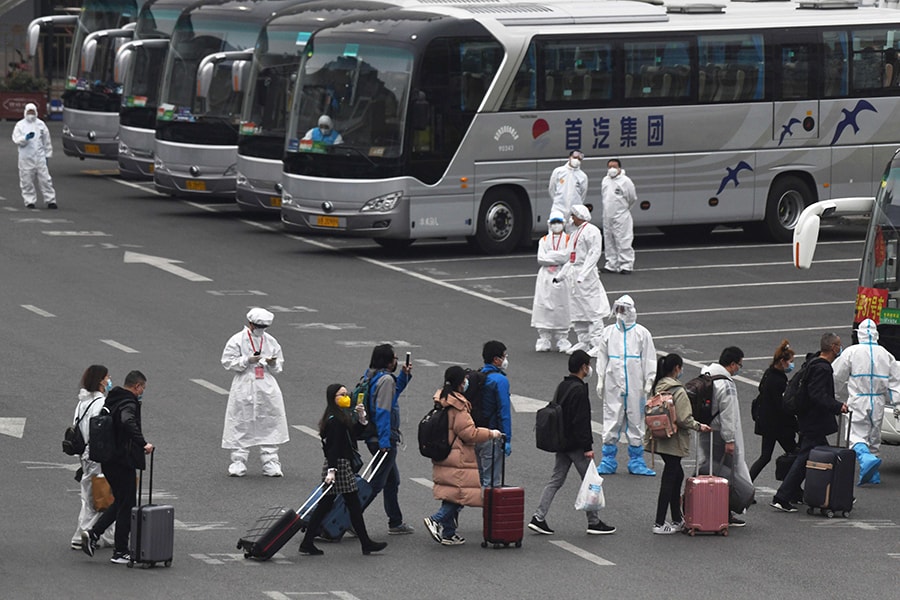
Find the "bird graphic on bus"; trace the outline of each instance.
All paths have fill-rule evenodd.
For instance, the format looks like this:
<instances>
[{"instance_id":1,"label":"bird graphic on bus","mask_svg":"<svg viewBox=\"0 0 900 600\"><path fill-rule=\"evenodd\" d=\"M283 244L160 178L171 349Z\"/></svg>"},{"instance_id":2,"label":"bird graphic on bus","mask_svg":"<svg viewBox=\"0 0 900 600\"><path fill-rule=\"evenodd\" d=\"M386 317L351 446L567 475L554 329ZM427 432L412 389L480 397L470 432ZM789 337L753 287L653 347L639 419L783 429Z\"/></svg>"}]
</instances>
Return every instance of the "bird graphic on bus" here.
<instances>
[{"instance_id":1,"label":"bird graphic on bus","mask_svg":"<svg viewBox=\"0 0 900 600\"><path fill-rule=\"evenodd\" d=\"M783 125L778 145L780 147L786 135L794 136L792 130L793 125L801 123L799 119L795 118L791 118L786 125Z\"/></svg>"},{"instance_id":2,"label":"bird graphic on bus","mask_svg":"<svg viewBox=\"0 0 900 600\"><path fill-rule=\"evenodd\" d=\"M879 112L868 100L860 99L852 110L840 109L844 116L841 121L837 124L834 136L830 145L834 145L848 126L853 128L854 135L859 132L859 127L857 123L857 119L860 112L865 111Z\"/></svg>"},{"instance_id":3,"label":"bird graphic on bus","mask_svg":"<svg viewBox=\"0 0 900 600\"><path fill-rule=\"evenodd\" d=\"M738 175L741 171L746 170L753 172L753 168L745 161L741 161L733 168L726 167L727 175L722 180L716 194L717 195L722 193L729 181L733 181L735 188L739 186Z\"/></svg>"}]
</instances>

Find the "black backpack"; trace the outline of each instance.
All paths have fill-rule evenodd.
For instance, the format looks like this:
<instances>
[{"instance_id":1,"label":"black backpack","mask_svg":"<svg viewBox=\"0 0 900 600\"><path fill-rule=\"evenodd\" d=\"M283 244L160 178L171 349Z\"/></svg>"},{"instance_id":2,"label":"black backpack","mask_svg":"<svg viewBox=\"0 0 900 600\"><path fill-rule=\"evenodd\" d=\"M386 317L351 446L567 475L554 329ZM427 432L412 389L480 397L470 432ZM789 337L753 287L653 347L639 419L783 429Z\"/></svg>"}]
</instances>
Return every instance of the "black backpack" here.
<instances>
[{"instance_id":1,"label":"black backpack","mask_svg":"<svg viewBox=\"0 0 900 600\"><path fill-rule=\"evenodd\" d=\"M94 398L83 412L76 420L74 424L67 427L64 433L64 438L62 442L62 448L64 453L71 456L82 455L87 445L80 428L80 424L92 406L99 398Z\"/></svg>"},{"instance_id":2,"label":"black backpack","mask_svg":"<svg viewBox=\"0 0 900 600\"><path fill-rule=\"evenodd\" d=\"M90 460L101 463L110 462L118 455L116 440L114 417L115 412L111 412L105 405L98 414L90 418L89 423L90 442L89 455Z\"/></svg>"},{"instance_id":3,"label":"black backpack","mask_svg":"<svg viewBox=\"0 0 900 600\"><path fill-rule=\"evenodd\" d=\"M567 444L566 427L564 419L562 403L571 388L565 390L563 398L559 398L559 387L552 401L546 406L538 410L536 414L535 430L536 444L537 448L549 452L561 452L565 450Z\"/></svg>"},{"instance_id":4,"label":"black backpack","mask_svg":"<svg viewBox=\"0 0 900 600\"><path fill-rule=\"evenodd\" d=\"M784 413L795 416L803 412L806 406L807 392L806 379L809 372L808 367L815 359L811 359L803 363L799 370L789 381L783 394L781 402L781 408Z\"/></svg>"},{"instance_id":5,"label":"black backpack","mask_svg":"<svg viewBox=\"0 0 900 600\"><path fill-rule=\"evenodd\" d=\"M443 407L435 401L434 408L423 417L418 426L418 444L421 455L436 461L441 461L447 458L451 450L453 442L448 440L449 434L449 421L448 412L452 407Z\"/></svg>"},{"instance_id":6,"label":"black backpack","mask_svg":"<svg viewBox=\"0 0 900 600\"><path fill-rule=\"evenodd\" d=\"M714 387L713 383L717 380L728 379L726 375L718 375L702 374L684 384L684 388L688 395L691 402L693 418L698 422L704 424L709 425L718 414L712 412L712 403L714 392Z\"/></svg>"},{"instance_id":7,"label":"black backpack","mask_svg":"<svg viewBox=\"0 0 900 600\"><path fill-rule=\"evenodd\" d=\"M489 427L489 418L484 414L483 407L483 401L484 385L486 381L487 374L480 370L474 369L466 369L469 384L464 395L471 405L471 415L477 427Z\"/></svg>"}]
</instances>

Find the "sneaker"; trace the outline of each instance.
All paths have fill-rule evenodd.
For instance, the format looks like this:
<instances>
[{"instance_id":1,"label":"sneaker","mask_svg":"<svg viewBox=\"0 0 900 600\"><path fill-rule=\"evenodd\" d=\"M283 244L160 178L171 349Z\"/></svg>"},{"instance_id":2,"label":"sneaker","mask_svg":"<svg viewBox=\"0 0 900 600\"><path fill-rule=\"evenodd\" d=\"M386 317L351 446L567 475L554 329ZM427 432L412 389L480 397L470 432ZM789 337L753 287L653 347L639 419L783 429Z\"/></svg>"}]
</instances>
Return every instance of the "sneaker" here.
<instances>
[{"instance_id":1,"label":"sneaker","mask_svg":"<svg viewBox=\"0 0 900 600\"><path fill-rule=\"evenodd\" d=\"M736 516L732 514L729 518L729 526L738 528L745 527L747 523L745 520L741 519Z\"/></svg>"},{"instance_id":2,"label":"sneaker","mask_svg":"<svg viewBox=\"0 0 900 600\"><path fill-rule=\"evenodd\" d=\"M414 533L414 528L404 522L399 525L395 527L389 527L388 535L397 535L410 534Z\"/></svg>"},{"instance_id":3,"label":"sneaker","mask_svg":"<svg viewBox=\"0 0 900 600\"><path fill-rule=\"evenodd\" d=\"M114 552L110 560L111 563L118 564L127 564L131 562L131 558L128 553L120 552Z\"/></svg>"},{"instance_id":4,"label":"sneaker","mask_svg":"<svg viewBox=\"0 0 900 600\"><path fill-rule=\"evenodd\" d=\"M59 208L58 207L57 204L55 202L47 204L47 208L50 209L54 210Z\"/></svg>"},{"instance_id":5,"label":"sneaker","mask_svg":"<svg viewBox=\"0 0 900 600\"><path fill-rule=\"evenodd\" d=\"M549 526L545 520L539 519L534 515L528 525L528 528L537 533L547 535L551 535L555 532Z\"/></svg>"},{"instance_id":6,"label":"sneaker","mask_svg":"<svg viewBox=\"0 0 900 600\"><path fill-rule=\"evenodd\" d=\"M245 463L240 461L235 461L229 465L228 469L228 473L230 477L242 477L246 474L247 470Z\"/></svg>"},{"instance_id":7,"label":"sneaker","mask_svg":"<svg viewBox=\"0 0 900 600\"><path fill-rule=\"evenodd\" d=\"M461 545L465 543L465 539L456 534L449 538L441 538L440 544L447 546L452 546Z\"/></svg>"},{"instance_id":8,"label":"sneaker","mask_svg":"<svg viewBox=\"0 0 900 600\"><path fill-rule=\"evenodd\" d=\"M790 513L795 512L798 510L795 506L788 502L773 500L769 505L779 511Z\"/></svg>"},{"instance_id":9,"label":"sneaker","mask_svg":"<svg viewBox=\"0 0 900 600\"><path fill-rule=\"evenodd\" d=\"M81 534L81 539L82 543L81 548L83 552L89 556L93 557L96 549L99 536L96 536L91 530L84 530Z\"/></svg>"},{"instance_id":10,"label":"sneaker","mask_svg":"<svg viewBox=\"0 0 900 600\"><path fill-rule=\"evenodd\" d=\"M441 525L430 517L424 517L424 523L427 529L431 536L436 542L441 543Z\"/></svg>"},{"instance_id":11,"label":"sneaker","mask_svg":"<svg viewBox=\"0 0 900 600\"><path fill-rule=\"evenodd\" d=\"M615 533L616 528L607 524L600 520L597 524L593 524L588 526L586 533L590 535L606 535Z\"/></svg>"},{"instance_id":12,"label":"sneaker","mask_svg":"<svg viewBox=\"0 0 900 600\"><path fill-rule=\"evenodd\" d=\"M684 531L684 521L682 520L676 523L671 523L670 526L675 532L680 532Z\"/></svg>"},{"instance_id":13,"label":"sneaker","mask_svg":"<svg viewBox=\"0 0 900 600\"><path fill-rule=\"evenodd\" d=\"M654 525L652 529L652 534L662 535L666 535L673 534L679 532L670 523L666 522L661 525Z\"/></svg>"},{"instance_id":14,"label":"sneaker","mask_svg":"<svg viewBox=\"0 0 900 600\"><path fill-rule=\"evenodd\" d=\"M82 543L80 539L78 540L72 540L70 545L71 549L76 550L81 550L82 548Z\"/></svg>"},{"instance_id":15,"label":"sneaker","mask_svg":"<svg viewBox=\"0 0 900 600\"><path fill-rule=\"evenodd\" d=\"M357 538L358 536L351 526L345 533L345 535L349 538Z\"/></svg>"}]
</instances>

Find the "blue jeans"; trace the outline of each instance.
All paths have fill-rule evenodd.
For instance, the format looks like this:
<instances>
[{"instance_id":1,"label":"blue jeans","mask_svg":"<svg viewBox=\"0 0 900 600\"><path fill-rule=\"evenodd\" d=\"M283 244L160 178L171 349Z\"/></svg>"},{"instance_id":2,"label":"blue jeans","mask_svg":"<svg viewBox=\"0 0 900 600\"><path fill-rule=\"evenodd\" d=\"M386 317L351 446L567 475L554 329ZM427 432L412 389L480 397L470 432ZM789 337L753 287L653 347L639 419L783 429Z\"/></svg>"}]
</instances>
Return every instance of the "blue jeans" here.
<instances>
[{"instance_id":1,"label":"blue jeans","mask_svg":"<svg viewBox=\"0 0 900 600\"><path fill-rule=\"evenodd\" d=\"M442 537L446 539L452 538L456 534L458 516L463 507L462 505L456 504L443 499L440 509L430 517L432 520L442 525Z\"/></svg>"},{"instance_id":2,"label":"blue jeans","mask_svg":"<svg viewBox=\"0 0 900 600\"><path fill-rule=\"evenodd\" d=\"M476 452L476 456L482 488L492 486L492 468L494 485L500 486L501 482L502 454L504 450L502 443L496 443L499 447L495 449L495 440L489 440L485 442L477 443L475 447Z\"/></svg>"},{"instance_id":3,"label":"blue jeans","mask_svg":"<svg viewBox=\"0 0 900 600\"><path fill-rule=\"evenodd\" d=\"M400 480L399 470L396 463L397 455L397 448L392 446L375 476L371 482L373 498L383 490L383 500L385 512L388 518L388 528L401 526L404 522L398 499ZM367 442L367 447L374 456L379 450L378 443Z\"/></svg>"}]
</instances>

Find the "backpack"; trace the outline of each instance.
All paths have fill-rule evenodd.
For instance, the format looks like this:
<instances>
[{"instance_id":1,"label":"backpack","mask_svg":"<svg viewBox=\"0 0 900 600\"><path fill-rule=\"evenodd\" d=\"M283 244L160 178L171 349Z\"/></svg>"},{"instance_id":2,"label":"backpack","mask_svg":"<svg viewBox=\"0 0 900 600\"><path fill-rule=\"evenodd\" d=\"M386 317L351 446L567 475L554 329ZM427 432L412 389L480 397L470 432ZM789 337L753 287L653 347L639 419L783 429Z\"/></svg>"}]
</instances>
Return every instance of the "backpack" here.
<instances>
[{"instance_id":1,"label":"backpack","mask_svg":"<svg viewBox=\"0 0 900 600\"><path fill-rule=\"evenodd\" d=\"M87 445L84 439L80 426L81 422L89 411L91 407L99 398L94 398L81 415L76 420L74 424L67 427L64 433L64 438L62 442L62 449L65 454L72 456L84 454L83 453Z\"/></svg>"},{"instance_id":2,"label":"backpack","mask_svg":"<svg viewBox=\"0 0 900 600\"><path fill-rule=\"evenodd\" d=\"M564 415L558 388L553 400L546 406L538 410L536 414L535 430L536 444L537 448L549 452L563 452L567 446L567 439ZM565 391L564 396L568 394L570 388Z\"/></svg>"},{"instance_id":3,"label":"backpack","mask_svg":"<svg viewBox=\"0 0 900 600\"><path fill-rule=\"evenodd\" d=\"M90 417L89 424L90 445L89 452L89 456L90 460L100 463L109 462L116 457L118 453L116 441L114 415L105 405L96 416Z\"/></svg>"},{"instance_id":4,"label":"backpack","mask_svg":"<svg viewBox=\"0 0 900 600\"><path fill-rule=\"evenodd\" d=\"M712 412L712 403L714 392L714 381L728 378L724 375L718 375L702 374L697 377L687 382L684 387L691 401L693 418L698 422L704 424L709 425L718 414Z\"/></svg>"},{"instance_id":5,"label":"backpack","mask_svg":"<svg viewBox=\"0 0 900 600\"><path fill-rule=\"evenodd\" d=\"M653 396L646 402L645 409L645 420L646 428L654 438L670 438L677 432L676 413L673 395L668 392L663 392Z\"/></svg>"},{"instance_id":6,"label":"backpack","mask_svg":"<svg viewBox=\"0 0 900 600\"><path fill-rule=\"evenodd\" d=\"M383 374L376 374L377 376L371 380L364 374L350 394L351 399L355 400L355 404L361 403L365 406L369 421L357 438L364 441L369 439L378 437L378 433L377 426L375 422L375 412L374 407L370 405L371 395L371 388ZM354 411L354 420L356 417Z\"/></svg>"},{"instance_id":7,"label":"backpack","mask_svg":"<svg viewBox=\"0 0 900 600\"><path fill-rule=\"evenodd\" d=\"M781 402L781 407L782 411L790 415L796 416L804 410L806 404L807 394L807 389L805 385L808 367L812 360L807 360L800 368L800 369L789 381L783 394Z\"/></svg>"},{"instance_id":8,"label":"backpack","mask_svg":"<svg viewBox=\"0 0 900 600\"><path fill-rule=\"evenodd\" d=\"M435 401L434 408L423 417L418 426L418 443L420 454L435 461L443 461L450 453L453 442L448 440L449 430L449 419L448 412L451 407L443 407Z\"/></svg>"},{"instance_id":9,"label":"backpack","mask_svg":"<svg viewBox=\"0 0 900 600\"><path fill-rule=\"evenodd\" d=\"M489 418L484 414L483 407L483 395L487 374L480 370L474 369L467 369L467 375L469 384L464 395L471 405L471 415L477 427L489 427Z\"/></svg>"}]
</instances>

